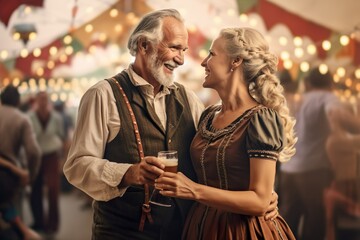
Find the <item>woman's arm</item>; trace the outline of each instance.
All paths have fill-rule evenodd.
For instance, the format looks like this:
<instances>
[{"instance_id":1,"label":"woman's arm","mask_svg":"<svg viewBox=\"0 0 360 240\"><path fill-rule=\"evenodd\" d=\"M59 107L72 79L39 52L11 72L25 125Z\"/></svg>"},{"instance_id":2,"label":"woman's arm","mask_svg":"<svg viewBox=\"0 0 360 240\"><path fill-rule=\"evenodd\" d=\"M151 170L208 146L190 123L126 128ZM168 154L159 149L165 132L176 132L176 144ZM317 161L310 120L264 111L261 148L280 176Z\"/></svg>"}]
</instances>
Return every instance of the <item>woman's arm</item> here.
<instances>
[{"instance_id":1,"label":"woman's arm","mask_svg":"<svg viewBox=\"0 0 360 240\"><path fill-rule=\"evenodd\" d=\"M276 163L274 160L267 159L251 158L250 161L250 183L248 191L235 191L225 190L204 185L193 182L182 173L173 173L165 172L161 177L156 180L155 186L162 189L161 194L172 197L176 197L186 199L195 200L206 205L227 211L237 213L248 215L263 215L267 212L271 199L274 184Z\"/></svg>"},{"instance_id":2,"label":"woman's arm","mask_svg":"<svg viewBox=\"0 0 360 240\"><path fill-rule=\"evenodd\" d=\"M17 166L11 162L7 161L7 160L0 157L0 166L1 166L8 169L14 174L20 178L20 182L22 186L25 186L29 183L30 179L29 171L28 171Z\"/></svg>"}]
</instances>

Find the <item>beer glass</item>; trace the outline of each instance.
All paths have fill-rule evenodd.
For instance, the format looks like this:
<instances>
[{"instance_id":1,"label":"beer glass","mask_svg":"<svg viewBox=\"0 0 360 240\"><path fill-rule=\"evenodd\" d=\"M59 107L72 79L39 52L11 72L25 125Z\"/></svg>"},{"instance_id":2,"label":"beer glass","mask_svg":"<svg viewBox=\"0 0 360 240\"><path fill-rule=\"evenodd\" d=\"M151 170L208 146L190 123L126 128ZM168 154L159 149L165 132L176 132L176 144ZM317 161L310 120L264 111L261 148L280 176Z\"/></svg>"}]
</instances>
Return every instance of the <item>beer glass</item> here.
<instances>
[{"instance_id":1,"label":"beer glass","mask_svg":"<svg viewBox=\"0 0 360 240\"><path fill-rule=\"evenodd\" d=\"M158 157L162 162L165 166L165 167L164 171L168 172L172 172L176 173L177 172L178 162L178 156L177 151L173 150L168 150L170 151L162 151L158 152ZM167 197L160 194L158 189L154 189L150 198L150 203L160 206L165 207L171 207L171 203L172 201L170 197Z\"/></svg>"}]
</instances>

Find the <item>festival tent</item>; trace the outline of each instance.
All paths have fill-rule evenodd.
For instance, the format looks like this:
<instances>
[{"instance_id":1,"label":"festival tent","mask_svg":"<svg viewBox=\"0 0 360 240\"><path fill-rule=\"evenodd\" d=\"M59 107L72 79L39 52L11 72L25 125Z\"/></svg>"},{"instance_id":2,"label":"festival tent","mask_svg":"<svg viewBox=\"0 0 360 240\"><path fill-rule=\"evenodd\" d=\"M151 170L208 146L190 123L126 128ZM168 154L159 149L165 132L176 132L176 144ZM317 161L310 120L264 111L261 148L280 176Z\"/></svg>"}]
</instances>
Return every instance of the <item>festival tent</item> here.
<instances>
[{"instance_id":1,"label":"festival tent","mask_svg":"<svg viewBox=\"0 0 360 240\"><path fill-rule=\"evenodd\" d=\"M189 55L187 62L179 72L179 76L201 80L203 71L199 63L206 54L211 41L222 27L235 26L256 28L265 35L270 45L270 50L276 53L280 60L279 69L288 68L297 76L311 68L322 64L336 74L339 82L352 81L347 86L354 92L360 92L360 47L360 21L355 10L360 9L360 0L345 0L339 5L336 0L318 0L315 5L311 0L298 1L294 0L204 0L200 1L188 0L177 1L171 0L96 0L78 1L36 0L10 1L0 0L0 35L1 39L0 52L0 86L14 81L20 83L24 80L29 87L29 80L34 83L55 81L60 78L60 82L78 82L77 86L86 81L90 83L115 73L126 66L132 59L126 48L126 40L132 28L144 14L154 9L177 8L184 17L189 31Z\"/></svg>"}]
</instances>

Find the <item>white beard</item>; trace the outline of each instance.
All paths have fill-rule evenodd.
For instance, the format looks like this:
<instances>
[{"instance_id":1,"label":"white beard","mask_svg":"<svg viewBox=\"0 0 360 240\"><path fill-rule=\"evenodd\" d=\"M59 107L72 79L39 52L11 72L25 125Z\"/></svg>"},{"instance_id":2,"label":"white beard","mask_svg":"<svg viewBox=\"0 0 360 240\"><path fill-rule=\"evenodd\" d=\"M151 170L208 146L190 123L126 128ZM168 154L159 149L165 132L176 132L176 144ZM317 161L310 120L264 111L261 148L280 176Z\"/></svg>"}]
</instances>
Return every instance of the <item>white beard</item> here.
<instances>
[{"instance_id":1,"label":"white beard","mask_svg":"<svg viewBox=\"0 0 360 240\"><path fill-rule=\"evenodd\" d=\"M167 87L173 84L173 79L174 79L173 75L166 75L162 69L162 65L165 63L159 63L159 61L157 59L157 53L154 53L149 56L148 66L147 66L150 70L150 71L153 76L160 84L165 86ZM176 64L172 61L171 60L172 65Z\"/></svg>"}]
</instances>

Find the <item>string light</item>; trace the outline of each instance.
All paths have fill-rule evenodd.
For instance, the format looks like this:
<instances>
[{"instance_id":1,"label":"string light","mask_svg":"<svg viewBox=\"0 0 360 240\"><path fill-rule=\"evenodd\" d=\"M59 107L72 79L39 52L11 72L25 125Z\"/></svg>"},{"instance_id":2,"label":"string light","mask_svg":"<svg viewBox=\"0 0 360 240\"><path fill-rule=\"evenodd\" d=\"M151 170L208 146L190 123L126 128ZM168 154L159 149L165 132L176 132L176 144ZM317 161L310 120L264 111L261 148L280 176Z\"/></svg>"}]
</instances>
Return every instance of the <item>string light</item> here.
<instances>
[{"instance_id":1,"label":"string light","mask_svg":"<svg viewBox=\"0 0 360 240\"><path fill-rule=\"evenodd\" d=\"M339 83L340 81L340 77L336 74L334 74L333 79L333 80L335 83Z\"/></svg>"},{"instance_id":2,"label":"string light","mask_svg":"<svg viewBox=\"0 0 360 240\"><path fill-rule=\"evenodd\" d=\"M322 43L322 48L326 51L330 50L331 48L331 42L328 40L324 40Z\"/></svg>"},{"instance_id":3,"label":"string light","mask_svg":"<svg viewBox=\"0 0 360 240\"><path fill-rule=\"evenodd\" d=\"M34 58L35 57L39 57L41 54L41 49L39 48L35 48L33 51Z\"/></svg>"},{"instance_id":4,"label":"string light","mask_svg":"<svg viewBox=\"0 0 360 240\"><path fill-rule=\"evenodd\" d=\"M293 62L290 60L288 59L284 61L284 68L287 69L291 69L293 65Z\"/></svg>"},{"instance_id":5,"label":"string light","mask_svg":"<svg viewBox=\"0 0 360 240\"><path fill-rule=\"evenodd\" d=\"M345 86L350 87L352 86L352 79L348 78L345 80Z\"/></svg>"},{"instance_id":6,"label":"string light","mask_svg":"<svg viewBox=\"0 0 360 240\"><path fill-rule=\"evenodd\" d=\"M304 53L304 50L302 48L298 47L296 49L295 47L294 53L297 58L299 58L303 57Z\"/></svg>"},{"instance_id":7,"label":"string light","mask_svg":"<svg viewBox=\"0 0 360 240\"><path fill-rule=\"evenodd\" d=\"M347 46L349 44L350 40L348 36L346 35L342 35L340 38L340 44L343 46Z\"/></svg>"},{"instance_id":8,"label":"string light","mask_svg":"<svg viewBox=\"0 0 360 240\"><path fill-rule=\"evenodd\" d=\"M302 72L306 72L309 71L310 67L309 63L304 61L305 62L303 62L300 64L300 68Z\"/></svg>"},{"instance_id":9,"label":"string light","mask_svg":"<svg viewBox=\"0 0 360 240\"><path fill-rule=\"evenodd\" d=\"M245 22L244 23L248 21L248 16L245 14L240 14L239 18L241 22Z\"/></svg>"},{"instance_id":10,"label":"string light","mask_svg":"<svg viewBox=\"0 0 360 240\"><path fill-rule=\"evenodd\" d=\"M360 79L360 68L359 68L357 69L356 69L354 73L356 78L359 79Z\"/></svg>"},{"instance_id":11,"label":"string light","mask_svg":"<svg viewBox=\"0 0 360 240\"><path fill-rule=\"evenodd\" d=\"M67 61L68 57L66 54L61 54L61 55L59 59L61 63L65 63Z\"/></svg>"},{"instance_id":12,"label":"string light","mask_svg":"<svg viewBox=\"0 0 360 240\"><path fill-rule=\"evenodd\" d=\"M56 55L58 51L57 47L53 46L49 49L50 56L51 55L52 56Z\"/></svg>"},{"instance_id":13,"label":"string light","mask_svg":"<svg viewBox=\"0 0 360 240\"><path fill-rule=\"evenodd\" d=\"M12 83L15 87L19 86L20 82L20 79L17 77L15 77L12 82Z\"/></svg>"},{"instance_id":14,"label":"string light","mask_svg":"<svg viewBox=\"0 0 360 240\"><path fill-rule=\"evenodd\" d=\"M289 52L285 51L283 51L280 53L280 57L282 60L286 60L290 58L290 56Z\"/></svg>"},{"instance_id":15,"label":"string light","mask_svg":"<svg viewBox=\"0 0 360 240\"><path fill-rule=\"evenodd\" d=\"M116 24L115 26L115 30L118 34L119 33L123 31L123 26L120 24Z\"/></svg>"},{"instance_id":16,"label":"string light","mask_svg":"<svg viewBox=\"0 0 360 240\"><path fill-rule=\"evenodd\" d=\"M67 55L71 55L74 51L73 47L71 46L66 46L65 48L65 52Z\"/></svg>"},{"instance_id":17,"label":"string light","mask_svg":"<svg viewBox=\"0 0 360 240\"><path fill-rule=\"evenodd\" d=\"M345 68L341 67L339 67L336 72L339 77L344 77L346 73L346 72Z\"/></svg>"},{"instance_id":18,"label":"string light","mask_svg":"<svg viewBox=\"0 0 360 240\"><path fill-rule=\"evenodd\" d=\"M44 69L41 67L40 67L36 69L36 75L41 76L44 74Z\"/></svg>"},{"instance_id":19,"label":"string light","mask_svg":"<svg viewBox=\"0 0 360 240\"><path fill-rule=\"evenodd\" d=\"M286 46L288 42L288 39L286 37L282 36L280 37L279 38L279 44L283 46Z\"/></svg>"},{"instance_id":20,"label":"string light","mask_svg":"<svg viewBox=\"0 0 360 240\"><path fill-rule=\"evenodd\" d=\"M293 39L293 41L294 45L298 47L302 45L303 43L303 41L301 37L297 36Z\"/></svg>"},{"instance_id":21,"label":"string light","mask_svg":"<svg viewBox=\"0 0 360 240\"><path fill-rule=\"evenodd\" d=\"M118 16L119 12L118 10L113 8L110 12L111 13L109 13L112 18L114 18Z\"/></svg>"},{"instance_id":22,"label":"string light","mask_svg":"<svg viewBox=\"0 0 360 240\"><path fill-rule=\"evenodd\" d=\"M104 33L100 33L98 39L99 37L99 41L104 42L106 41L107 37L108 36Z\"/></svg>"},{"instance_id":23,"label":"string light","mask_svg":"<svg viewBox=\"0 0 360 240\"><path fill-rule=\"evenodd\" d=\"M343 35L338 38L332 42L329 40L325 40L320 43L310 44L306 46L307 42L304 43L303 37L297 36L292 39L295 48L285 48L289 51L283 51L280 53L280 57L283 61L284 68L290 69L294 66L294 62L298 63L300 60L294 60L293 57L300 58L304 56L305 52L311 55L315 55L317 51L316 46L321 46L325 51L329 51L334 43L334 46L338 46L339 42L343 46L347 46L350 41L349 35ZM340 82L345 75L350 75L352 72L347 72L347 68L338 67L334 76L334 82ZM60 62L65 62L70 55L74 54L74 50L72 46L64 46L64 51L66 55L62 54L59 58ZM240 21L247 22L253 27L257 25L257 20L250 18L245 14L241 14L239 17ZM300 70L303 72L309 71L310 67L310 62L302 61L299 65ZM278 37L278 43L282 46L288 46L291 39L290 40L284 36ZM133 12L129 12L126 16L127 20L131 22L138 18ZM119 16L119 12L116 8L110 9L109 16L113 18ZM329 71L329 67L325 64L321 64L319 67L319 71L324 74ZM203 49L198 52L199 58L205 58L209 54L207 50ZM104 43L108 37L105 33L99 33L97 39ZM4 60L8 58L9 54L6 50L0 51L0 59ZM71 35L67 35L63 38L63 42L68 45L73 41ZM122 24L116 24L114 29L117 33L121 32L125 29ZM87 24L84 29L88 33L94 31L94 26L91 24ZM42 53L40 48L35 48L32 53L35 57L39 57ZM216 25L220 25L224 20L217 15L213 20ZM49 51L52 56L57 54L60 50L53 46ZM55 68L55 62L51 60L47 62L46 66L50 69ZM360 67L353 72L355 77L355 78L360 79ZM237 13L232 9L227 9L227 16L233 16ZM36 70L36 74L41 77L44 73L44 69L40 67L40 70ZM89 52L96 52L96 46L89 46ZM194 26L188 28L189 32L196 32L197 28ZM209 31L217 35L218 31L215 27ZM346 82L353 81L349 78L344 81L347 88L353 84L346 85ZM360 92L360 83L355 85L357 90ZM61 88L69 90L69 84L65 85ZM12 37L20 39L15 32ZM24 54L19 53L22 57L26 56L30 53ZM62 98L60 93L57 98ZM36 33L34 33L34 38L36 37ZM43 72L40 75L39 72ZM310 59L306 56L308 60Z\"/></svg>"},{"instance_id":24,"label":"string light","mask_svg":"<svg viewBox=\"0 0 360 240\"><path fill-rule=\"evenodd\" d=\"M93 30L93 25L91 24L87 24L85 27L85 31L88 33L92 32Z\"/></svg>"},{"instance_id":25,"label":"string light","mask_svg":"<svg viewBox=\"0 0 360 240\"><path fill-rule=\"evenodd\" d=\"M47 62L47 68L52 69L55 67L55 62L51 60Z\"/></svg>"},{"instance_id":26,"label":"string light","mask_svg":"<svg viewBox=\"0 0 360 240\"><path fill-rule=\"evenodd\" d=\"M307 47L307 51L310 55L314 55L317 51L316 46L313 44L309 44Z\"/></svg>"},{"instance_id":27,"label":"string light","mask_svg":"<svg viewBox=\"0 0 360 240\"><path fill-rule=\"evenodd\" d=\"M67 35L63 38L63 42L66 44L70 44L72 41L73 40L71 35Z\"/></svg>"},{"instance_id":28,"label":"string light","mask_svg":"<svg viewBox=\"0 0 360 240\"><path fill-rule=\"evenodd\" d=\"M319 68L319 72L322 74L326 74L328 71L328 66L325 64L320 64Z\"/></svg>"},{"instance_id":29,"label":"string light","mask_svg":"<svg viewBox=\"0 0 360 240\"><path fill-rule=\"evenodd\" d=\"M23 58L25 58L29 55L29 51L25 48L23 48L20 52L20 56Z\"/></svg>"},{"instance_id":30,"label":"string light","mask_svg":"<svg viewBox=\"0 0 360 240\"><path fill-rule=\"evenodd\" d=\"M0 53L0 55L1 59L6 60L8 58L8 54L9 55L7 50L2 50Z\"/></svg>"}]
</instances>

